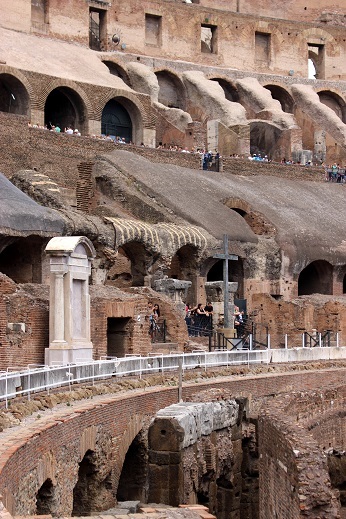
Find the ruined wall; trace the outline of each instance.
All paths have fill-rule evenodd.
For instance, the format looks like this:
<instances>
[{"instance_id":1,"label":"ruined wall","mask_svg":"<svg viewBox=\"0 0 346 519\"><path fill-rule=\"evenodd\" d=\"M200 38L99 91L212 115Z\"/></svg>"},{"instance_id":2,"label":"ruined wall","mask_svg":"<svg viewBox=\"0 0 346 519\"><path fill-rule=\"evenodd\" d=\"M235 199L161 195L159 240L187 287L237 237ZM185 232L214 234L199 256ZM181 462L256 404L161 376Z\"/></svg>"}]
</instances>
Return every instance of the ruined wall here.
<instances>
[{"instance_id":1,"label":"ruined wall","mask_svg":"<svg viewBox=\"0 0 346 519\"><path fill-rule=\"evenodd\" d=\"M339 517L340 505L338 498L338 491L332 488L330 475L342 482L345 474L335 471L336 465L332 463L328 466L325 452L344 448L345 414L343 410L345 399L345 388L339 388L305 392L295 392L268 402L260 414L258 431L260 459L260 517L265 518L274 514L278 517ZM313 497L317 491L319 495L318 503ZM320 485L323 479L325 485Z\"/></svg>"},{"instance_id":2,"label":"ruined wall","mask_svg":"<svg viewBox=\"0 0 346 519\"><path fill-rule=\"evenodd\" d=\"M71 408L58 409L46 416L37 417L27 426L20 429L6 430L6 442L1 442L0 451L0 490L4 497L4 504L12 514L34 514L36 509L36 493L46 478L52 478L56 500L55 514L60 515L70 514L73 498L73 488L77 480L78 464L88 450L97 453L95 461L98 468L103 463L102 473L103 481L111 482L112 490L116 491L125 455L134 438L147 422L147 418L153 417L159 409L177 402L177 388L148 389L136 395L127 394L106 396L80 402L73 402ZM183 397L185 401L201 399L200 390L211 390L211 396L219 387L224 395L256 397L257 401L266 396L272 400L274 395L284 392L291 392L293 387L297 391L309 388L320 388L329 384L343 385L345 369L335 369L328 370L294 372L258 377L254 376L230 379L216 380L184 386ZM275 439L280 436L268 436L275 432L268 426L272 421L271 416L267 419L263 417L262 432L264 440L264 449L268 448L275 458L273 465L276 474L278 465L276 460L279 454L283 465L288 458L292 463L292 469L297 473L289 438L284 438L281 434L280 452L275 450ZM316 496L327 496L329 489L327 479L319 482L311 497L316 503ZM319 453L313 450L313 456L306 457L311 465ZM293 503L292 497L287 494L287 503ZM52 397L46 396L47 402L53 403ZM271 512L261 517L272 517ZM269 502L267 492L263 498ZM305 490L309 493L309 481ZM294 426L292 436L297 433ZM207 392L202 399L207 400ZM280 477L284 489L284 479ZM86 391L85 396L93 394ZM279 465L279 470L286 471ZM105 489L106 483L100 486ZM260 506L267 507L265 502ZM306 440L306 430L303 434ZM263 449L264 461L266 456ZM112 475L107 479L110 471Z\"/></svg>"}]
</instances>

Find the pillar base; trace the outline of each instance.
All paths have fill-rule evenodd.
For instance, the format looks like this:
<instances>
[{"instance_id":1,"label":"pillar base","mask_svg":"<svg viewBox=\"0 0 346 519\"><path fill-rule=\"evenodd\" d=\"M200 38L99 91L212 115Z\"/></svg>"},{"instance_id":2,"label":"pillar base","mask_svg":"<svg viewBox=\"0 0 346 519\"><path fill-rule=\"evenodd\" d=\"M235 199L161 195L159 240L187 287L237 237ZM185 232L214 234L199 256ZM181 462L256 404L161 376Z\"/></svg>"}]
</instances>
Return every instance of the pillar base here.
<instances>
[{"instance_id":1,"label":"pillar base","mask_svg":"<svg viewBox=\"0 0 346 519\"><path fill-rule=\"evenodd\" d=\"M91 362L93 359L93 351L92 347L70 348L56 348L52 347L45 349L45 364L50 366L55 365L62 365L85 362Z\"/></svg>"}]
</instances>

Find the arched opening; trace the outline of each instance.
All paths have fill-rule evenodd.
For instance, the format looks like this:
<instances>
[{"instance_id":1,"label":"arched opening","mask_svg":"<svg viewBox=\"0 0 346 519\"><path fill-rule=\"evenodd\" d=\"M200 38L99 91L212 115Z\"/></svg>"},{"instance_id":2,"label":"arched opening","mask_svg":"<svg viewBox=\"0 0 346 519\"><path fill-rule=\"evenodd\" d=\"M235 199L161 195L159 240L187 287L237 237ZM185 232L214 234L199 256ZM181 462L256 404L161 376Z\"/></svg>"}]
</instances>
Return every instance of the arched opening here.
<instances>
[{"instance_id":1,"label":"arched opening","mask_svg":"<svg viewBox=\"0 0 346 519\"><path fill-rule=\"evenodd\" d=\"M111 473L104 475L104 468L101 469L98 465L95 452L88 449L83 458L79 464L78 479L73 491L73 501L72 516L87 516L94 512L108 509L114 505L114 498L112 494Z\"/></svg>"},{"instance_id":2,"label":"arched opening","mask_svg":"<svg viewBox=\"0 0 346 519\"><path fill-rule=\"evenodd\" d=\"M228 101L235 102L240 102L239 99L239 94L237 90L231 83L224 79L220 78L210 78L210 80L217 82L222 88L225 94L225 96Z\"/></svg>"},{"instance_id":3,"label":"arched opening","mask_svg":"<svg viewBox=\"0 0 346 519\"><path fill-rule=\"evenodd\" d=\"M238 257L238 260L228 261L228 281L238 283L238 287L235 293L235 298L242 299L244 295L244 278L243 259ZM215 261L215 262L209 270L207 274L207 282L222 281L223 279L223 260Z\"/></svg>"},{"instance_id":4,"label":"arched opening","mask_svg":"<svg viewBox=\"0 0 346 519\"><path fill-rule=\"evenodd\" d=\"M46 242L39 237L35 236L33 237L25 238L21 238L7 246L0 254L0 272L5 274L17 283L42 283L42 271L43 249Z\"/></svg>"},{"instance_id":5,"label":"arched opening","mask_svg":"<svg viewBox=\"0 0 346 519\"><path fill-rule=\"evenodd\" d=\"M255 121L250 124L250 148L251 154L260 154L262 157L267 155L269 159L276 160L280 160L281 157L287 155L281 150L279 141L281 134L281 130L275 126L261 121Z\"/></svg>"},{"instance_id":6,"label":"arched opening","mask_svg":"<svg viewBox=\"0 0 346 519\"><path fill-rule=\"evenodd\" d=\"M45 123L49 127L52 125L60 127L63 132L65 127L70 127L73 129L79 129L83 134L85 131L86 109L83 101L78 94L68 87L60 87L53 90L48 96L45 105Z\"/></svg>"},{"instance_id":7,"label":"arched opening","mask_svg":"<svg viewBox=\"0 0 346 519\"><path fill-rule=\"evenodd\" d=\"M245 210L241 208L231 206L234 199L225 202L225 205L231 209L239 214L244 219L247 224L256 235L266 236L268 237L276 235L276 229L264 216L264 215L259 212L255 211Z\"/></svg>"},{"instance_id":8,"label":"arched opening","mask_svg":"<svg viewBox=\"0 0 346 519\"><path fill-rule=\"evenodd\" d=\"M183 85L178 77L171 73L167 71L160 71L155 73L159 84L159 95L158 99L159 103L171 108L176 108L184 110L186 105L185 98L185 91Z\"/></svg>"},{"instance_id":9,"label":"arched opening","mask_svg":"<svg viewBox=\"0 0 346 519\"><path fill-rule=\"evenodd\" d=\"M148 273L148 269L154 259L149 254L142 242L131 241L119 247L117 256L115 259L113 266L109 272L108 277L110 281L108 284L115 286L121 285L122 287L129 286L143 286L145 277Z\"/></svg>"},{"instance_id":10,"label":"arched opening","mask_svg":"<svg viewBox=\"0 0 346 519\"><path fill-rule=\"evenodd\" d=\"M329 262L322 260L318 260L311 263L301 271L298 280L298 295L310 295L315 293L318 294L332 295L333 282L333 267Z\"/></svg>"},{"instance_id":11,"label":"arched opening","mask_svg":"<svg viewBox=\"0 0 346 519\"><path fill-rule=\"evenodd\" d=\"M346 104L344 100L338 95L336 93L324 90L325 91L319 91L318 94L321 103L327 106L332 109L335 113L341 120L344 124L346 121Z\"/></svg>"},{"instance_id":12,"label":"arched opening","mask_svg":"<svg viewBox=\"0 0 346 519\"><path fill-rule=\"evenodd\" d=\"M118 77L123 80L125 84L131 87L131 85L129 77L127 73L121 66L116 63L115 62L106 60L102 62L108 67L110 74Z\"/></svg>"},{"instance_id":13,"label":"arched opening","mask_svg":"<svg viewBox=\"0 0 346 519\"><path fill-rule=\"evenodd\" d=\"M196 292L197 266L198 256L198 251L197 247L190 245L185 245L179 249L173 257L171 263L170 268L167 273L169 278L187 281L191 281L191 285L187 291L186 300L191 303L194 301L194 295Z\"/></svg>"},{"instance_id":14,"label":"arched opening","mask_svg":"<svg viewBox=\"0 0 346 519\"><path fill-rule=\"evenodd\" d=\"M294 103L292 98L288 92L283 88L279 86L275 85L265 85L264 88L265 88L271 92L271 94L272 98L279 101L281 105L283 111L287 113L293 113Z\"/></svg>"},{"instance_id":15,"label":"arched opening","mask_svg":"<svg viewBox=\"0 0 346 519\"><path fill-rule=\"evenodd\" d=\"M148 499L148 448L147 435L142 431L139 432L132 442L126 454L122 470L119 481L116 497L118 502L138 500L145 504Z\"/></svg>"},{"instance_id":16,"label":"arched opening","mask_svg":"<svg viewBox=\"0 0 346 519\"><path fill-rule=\"evenodd\" d=\"M111 99L105 106L102 113L101 126L101 133L105 135L109 135L113 137L120 137L124 139L128 143L132 142L132 121L130 115L124 106L119 102L115 99Z\"/></svg>"},{"instance_id":17,"label":"arched opening","mask_svg":"<svg viewBox=\"0 0 346 519\"><path fill-rule=\"evenodd\" d=\"M4 73L6 74L0 74L0 111L20 115L29 115L29 95L23 84L14 76Z\"/></svg>"},{"instance_id":18,"label":"arched opening","mask_svg":"<svg viewBox=\"0 0 346 519\"><path fill-rule=\"evenodd\" d=\"M310 59L315 69L314 79L325 79L325 46L318 44L308 43L308 68Z\"/></svg>"},{"instance_id":19,"label":"arched opening","mask_svg":"<svg viewBox=\"0 0 346 519\"><path fill-rule=\"evenodd\" d=\"M52 480L47 478L38 491L36 495L36 515L54 515L55 501L54 484L53 486Z\"/></svg>"}]
</instances>

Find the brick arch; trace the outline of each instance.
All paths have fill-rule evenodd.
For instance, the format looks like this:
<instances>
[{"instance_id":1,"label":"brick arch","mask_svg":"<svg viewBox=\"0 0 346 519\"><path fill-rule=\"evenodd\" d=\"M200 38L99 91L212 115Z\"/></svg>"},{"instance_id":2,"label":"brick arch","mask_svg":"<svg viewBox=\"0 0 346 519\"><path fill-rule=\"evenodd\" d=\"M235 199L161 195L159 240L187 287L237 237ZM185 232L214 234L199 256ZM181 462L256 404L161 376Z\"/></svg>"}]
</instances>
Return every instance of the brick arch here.
<instances>
[{"instance_id":1,"label":"brick arch","mask_svg":"<svg viewBox=\"0 0 346 519\"><path fill-rule=\"evenodd\" d=\"M269 34L275 37L278 45L282 44L284 40L283 35L280 30L275 27L271 22L259 21L254 21L254 24L246 24L242 30L241 39L245 44L253 39L254 39L254 34L257 30L257 32L264 32Z\"/></svg>"},{"instance_id":2,"label":"brick arch","mask_svg":"<svg viewBox=\"0 0 346 519\"><path fill-rule=\"evenodd\" d=\"M207 78L212 81L218 82L223 89L225 93L226 99L233 102L239 102L239 96L235 81L232 80L226 76L221 75L209 74L208 73ZM229 95L227 97L227 91Z\"/></svg>"},{"instance_id":3,"label":"brick arch","mask_svg":"<svg viewBox=\"0 0 346 519\"><path fill-rule=\"evenodd\" d=\"M128 100L135 108L139 113L145 127L147 122L147 117L145 109L143 105L136 95L126 90L115 89L110 91L108 90L101 96L98 103L95 107L94 118L100 121L102 117L102 113L105 106L110 100L115 99L121 99Z\"/></svg>"},{"instance_id":4,"label":"brick arch","mask_svg":"<svg viewBox=\"0 0 346 519\"><path fill-rule=\"evenodd\" d=\"M147 426L144 414L138 414L131 417L126 428L123 433L122 437L118 443L117 454L117 459L116 464L114 468L114 474L117 488L119 481L126 455L133 441L138 434L143 428L143 427Z\"/></svg>"},{"instance_id":5,"label":"brick arch","mask_svg":"<svg viewBox=\"0 0 346 519\"><path fill-rule=\"evenodd\" d=\"M43 111L48 97L50 93L57 89L62 88L67 88L79 96L84 106L86 112L85 117L87 119L93 118L94 114L94 110L92 104L84 90L76 83L72 81L68 80L61 79L57 79L50 82L41 90L39 97L39 104L38 109Z\"/></svg>"},{"instance_id":6,"label":"brick arch","mask_svg":"<svg viewBox=\"0 0 346 519\"><path fill-rule=\"evenodd\" d=\"M331 88L325 88L321 87L316 89L316 93L319 95L321 102L327 106L330 106L326 103L323 103L323 100L321 100L322 94L324 94L329 97L334 101L335 101L340 109L341 114L341 120L345 123L346 121L346 102L344 94L335 89ZM336 111L335 110L331 107L334 111ZM336 114L339 116L340 114Z\"/></svg>"},{"instance_id":7,"label":"brick arch","mask_svg":"<svg viewBox=\"0 0 346 519\"><path fill-rule=\"evenodd\" d=\"M241 215L245 221L256 235L260 235L268 237L276 236L277 231L275 227L263 214L258 211L253 210L249 203L245 201L238 198L228 198L224 203L227 207Z\"/></svg>"},{"instance_id":8,"label":"brick arch","mask_svg":"<svg viewBox=\"0 0 346 519\"><path fill-rule=\"evenodd\" d=\"M283 111L289 113L293 113L293 110L295 103L290 93L287 88L282 86L279 82L272 82L268 83L265 83L261 85L271 92L273 98L279 101L282 107Z\"/></svg>"},{"instance_id":9,"label":"brick arch","mask_svg":"<svg viewBox=\"0 0 346 519\"><path fill-rule=\"evenodd\" d=\"M24 114L22 113L21 115L29 115L32 109L36 107L37 102L37 98L33 88L27 79L23 74L16 70L13 70L11 67L5 66L1 67L0 74L0 81L2 77L9 78L9 82L14 81L15 85L13 86L18 86L21 91L23 92L19 92L19 96L22 93L26 99L21 98L21 103L23 106L20 112L27 112Z\"/></svg>"},{"instance_id":10,"label":"brick arch","mask_svg":"<svg viewBox=\"0 0 346 519\"><path fill-rule=\"evenodd\" d=\"M102 63L107 67L110 73L115 75L124 81L125 84L131 87L131 82L130 78L126 69L120 61L113 58L104 58L103 60L102 58ZM116 72L115 74L113 73Z\"/></svg>"},{"instance_id":11,"label":"brick arch","mask_svg":"<svg viewBox=\"0 0 346 519\"><path fill-rule=\"evenodd\" d=\"M303 31L297 36L297 40L301 42L306 42L310 39L318 39L325 43L331 44L331 51L332 55L336 55L338 49L338 45L333 36L328 32L323 29L317 27L313 27Z\"/></svg>"},{"instance_id":12,"label":"brick arch","mask_svg":"<svg viewBox=\"0 0 346 519\"><path fill-rule=\"evenodd\" d=\"M162 85L162 81L160 82L160 76L163 80L168 79L168 83L173 84L174 91L175 89L177 93L177 103L179 103L179 106L174 106L174 108L179 108L185 111L186 107L186 89L184 84L179 75L172 71L166 68L160 68L153 70L158 80L161 92ZM167 106L170 106L166 102L162 102L162 94L163 93L159 92L159 102Z\"/></svg>"}]
</instances>

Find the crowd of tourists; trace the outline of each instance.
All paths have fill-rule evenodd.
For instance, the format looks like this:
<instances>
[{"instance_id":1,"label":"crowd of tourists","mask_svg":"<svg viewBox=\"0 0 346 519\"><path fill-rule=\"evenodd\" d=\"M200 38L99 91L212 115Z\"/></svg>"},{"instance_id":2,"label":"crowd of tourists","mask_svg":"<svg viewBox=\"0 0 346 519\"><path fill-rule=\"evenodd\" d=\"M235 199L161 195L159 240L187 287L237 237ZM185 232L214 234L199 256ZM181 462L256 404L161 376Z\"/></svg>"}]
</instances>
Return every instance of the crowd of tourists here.
<instances>
[{"instance_id":1,"label":"crowd of tourists","mask_svg":"<svg viewBox=\"0 0 346 519\"><path fill-rule=\"evenodd\" d=\"M325 165L325 180L329 182L333 182L342 184L346 181L345 177L346 173L346 167L336 163L331 164L333 165Z\"/></svg>"},{"instance_id":2,"label":"crowd of tourists","mask_svg":"<svg viewBox=\"0 0 346 519\"><path fill-rule=\"evenodd\" d=\"M208 336L213 329L213 320L214 310L211 302L207 301L205 305L201 303L193 307L187 302L185 306L185 320L189 337L199 337ZM236 331L237 338L243 337L245 326L245 318L244 311L240 310L238 306L234 306L233 321L234 328Z\"/></svg>"}]
</instances>

